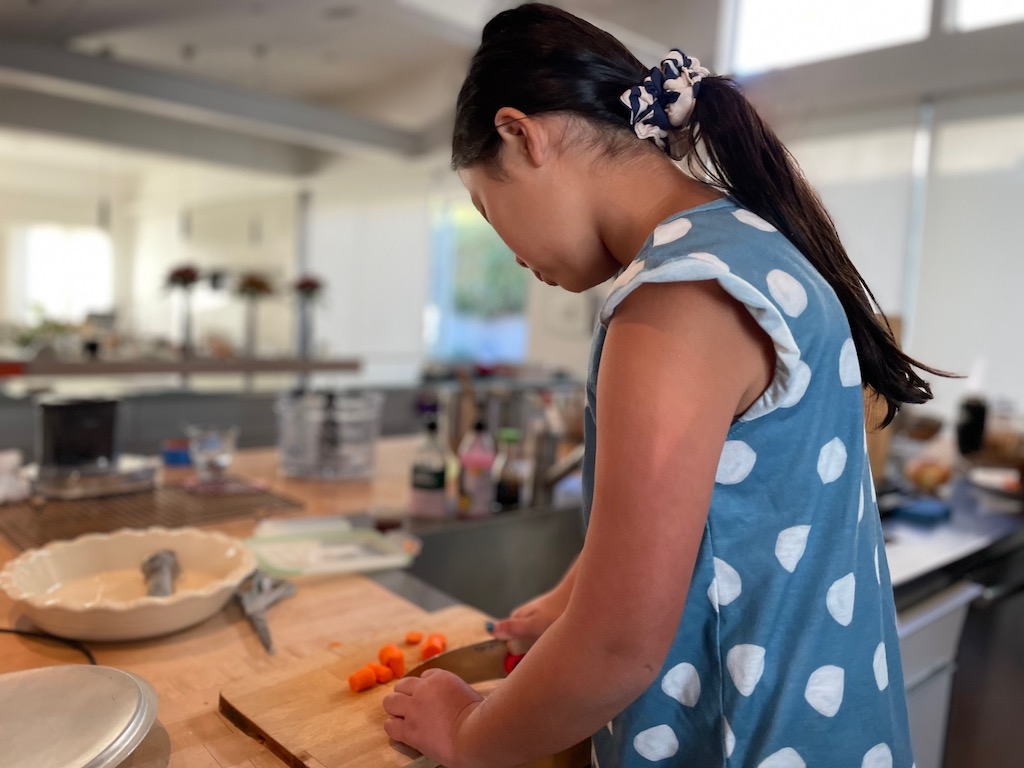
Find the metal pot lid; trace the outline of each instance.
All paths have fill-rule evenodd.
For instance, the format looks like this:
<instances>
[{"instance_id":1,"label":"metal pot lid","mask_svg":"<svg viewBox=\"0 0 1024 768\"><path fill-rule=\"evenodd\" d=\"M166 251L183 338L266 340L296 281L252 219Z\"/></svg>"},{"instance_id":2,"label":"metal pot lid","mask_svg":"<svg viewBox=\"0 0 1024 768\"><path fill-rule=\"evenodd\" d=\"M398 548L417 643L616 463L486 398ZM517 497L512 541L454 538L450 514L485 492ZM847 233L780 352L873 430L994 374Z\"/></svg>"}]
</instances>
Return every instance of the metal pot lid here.
<instances>
[{"instance_id":1,"label":"metal pot lid","mask_svg":"<svg viewBox=\"0 0 1024 768\"><path fill-rule=\"evenodd\" d=\"M127 672L105 666L63 665L16 672L0 675L0 768L36 768L40 766L61 766L65 768L111 768L122 762L146 736L156 718L158 697L148 682Z\"/></svg>"}]
</instances>

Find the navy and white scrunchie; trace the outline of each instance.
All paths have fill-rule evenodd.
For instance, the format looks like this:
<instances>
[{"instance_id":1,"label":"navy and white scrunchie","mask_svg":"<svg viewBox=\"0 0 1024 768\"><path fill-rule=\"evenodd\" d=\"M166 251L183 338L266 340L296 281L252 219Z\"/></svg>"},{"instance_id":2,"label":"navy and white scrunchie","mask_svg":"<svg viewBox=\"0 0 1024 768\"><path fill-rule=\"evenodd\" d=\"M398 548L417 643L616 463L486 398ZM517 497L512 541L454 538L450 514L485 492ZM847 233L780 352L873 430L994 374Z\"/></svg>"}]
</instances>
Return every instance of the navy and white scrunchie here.
<instances>
[{"instance_id":1,"label":"navy and white scrunchie","mask_svg":"<svg viewBox=\"0 0 1024 768\"><path fill-rule=\"evenodd\" d=\"M621 102L630 109L630 122L639 138L652 140L662 151L671 152L668 140L671 129L683 126L691 112L703 78L710 75L710 70L700 65L699 59L690 57L677 49L672 49L661 62L659 67L651 69L641 84L625 91L620 98Z\"/></svg>"}]
</instances>

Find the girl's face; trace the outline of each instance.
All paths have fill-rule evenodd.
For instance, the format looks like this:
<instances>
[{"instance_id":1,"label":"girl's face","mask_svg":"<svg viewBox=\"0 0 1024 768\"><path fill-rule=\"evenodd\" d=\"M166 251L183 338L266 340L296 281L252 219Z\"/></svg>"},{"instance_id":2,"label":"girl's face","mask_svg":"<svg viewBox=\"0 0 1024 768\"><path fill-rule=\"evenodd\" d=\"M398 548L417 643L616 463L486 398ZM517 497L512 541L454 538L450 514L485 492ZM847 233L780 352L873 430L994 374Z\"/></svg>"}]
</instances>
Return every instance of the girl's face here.
<instances>
[{"instance_id":1,"label":"girl's face","mask_svg":"<svg viewBox=\"0 0 1024 768\"><path fill-rule=\"evenodd\" d=\"M576 152L547 153L539 164L521 153L505 151L502 155L501 174L487 167L475 166L460 171L460 176L477 208L515 255L518 263L532 271L537 278L550 285L556 285L573 292L580 292L600 284L615 274L621 267L602 242L599 224L591 201L596 191L588 182L587 165Z\"/></svg>"}]
</instances>

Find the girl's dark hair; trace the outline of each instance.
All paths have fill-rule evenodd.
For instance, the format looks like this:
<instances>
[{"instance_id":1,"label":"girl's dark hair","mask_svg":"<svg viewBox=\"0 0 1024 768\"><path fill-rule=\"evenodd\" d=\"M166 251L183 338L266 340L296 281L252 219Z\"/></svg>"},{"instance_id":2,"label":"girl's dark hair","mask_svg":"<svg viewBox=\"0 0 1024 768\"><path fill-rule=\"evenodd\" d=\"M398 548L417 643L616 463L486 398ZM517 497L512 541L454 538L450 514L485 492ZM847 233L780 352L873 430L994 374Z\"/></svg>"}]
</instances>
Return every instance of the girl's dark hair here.
<instances>
[{"instance_id":1,"label":"girl's dark hair","mask_svg":"<svg viewBox=\"0 0 1024 768\"><path fill-rule=\"evenodd\" d=\"M951 375L917 362L898 348L886 317L875 309L877 301L844 250L832 221L819 198L803 176L791 155L730 78L712 76L703 78L688 124L680 128L676 143L690 148L688 158L713 184L784 233L833 288L846 313L858 354L863 382L887 402L887 412L881 426L889 424L903 403L923 403L932 397L930 385L915 372L915 367L943 377ZM487 24L458 98L453 139L452 167L459 170L476 164L497 165L501 141L494 125L495 114L501 107L514 107L529 115L558 112L581 117L603 128L609 138L630 138L639 149L628 108L619 101L624 91L641 83L649 70L611 35L561 9L533 2L498 14Z\"/></svg>"}]
</instances>

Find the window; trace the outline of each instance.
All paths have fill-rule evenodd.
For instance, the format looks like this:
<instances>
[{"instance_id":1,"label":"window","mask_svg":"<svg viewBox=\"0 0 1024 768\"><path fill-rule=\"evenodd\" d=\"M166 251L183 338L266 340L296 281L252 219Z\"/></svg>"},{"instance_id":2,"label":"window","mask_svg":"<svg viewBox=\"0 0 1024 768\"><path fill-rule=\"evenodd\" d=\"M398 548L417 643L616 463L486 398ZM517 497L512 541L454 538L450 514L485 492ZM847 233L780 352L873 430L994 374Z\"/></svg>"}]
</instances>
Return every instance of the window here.
<instances>
[{"instance_id":1,"label":"window","mask_svg":"<svg viewBox=\"0 0 1024 768\"><path fill-rule=\"evenodd\" d=\"M966 31L987 27L1017 22L1024 21L1024 0L955 0L954 24L956 29Z\"/></svg>"},{"instance_id":2,"label":"window","mask_svg":"<svg viewBox=\"0 0 1024 768\"><path fill-rule=\"evenodd\" d=\"M33 322L40 319L40 315L51 320L74 323L82 322L90 312L105 313L112 311L114 303L113 249L107 232L93 228L68 228L56 225L41 224L27 227L17 232L14 239L17 276L12 282L14 307L19 320Z\"/></svg>"},{"instance_id":3,"label":"window","mask_svg":"<svg viewBox=\"0 0 1024 768\"><path fill-rule=\"evenodd\" d=\"M434 235L430 298L425 317L426 344L431 357L448 360L469 359L485 365L522 362L525 358L527 339L525 312L529 272L518 266L512 253L469 202L446 204L437 218Z\"/></svg>"},{"instance_id":4,"label":"window","mask_svg":"<svg viewBox=\"0 0 1024 768\"><path fill-rule=\"evenodd\" d=\"M814 0L737 0L737 9L732 68L737 74L749 74L921 40L928 36L932 0ZM979 5L989 0L974 0Z\"/></svg>"}]
</instances>

